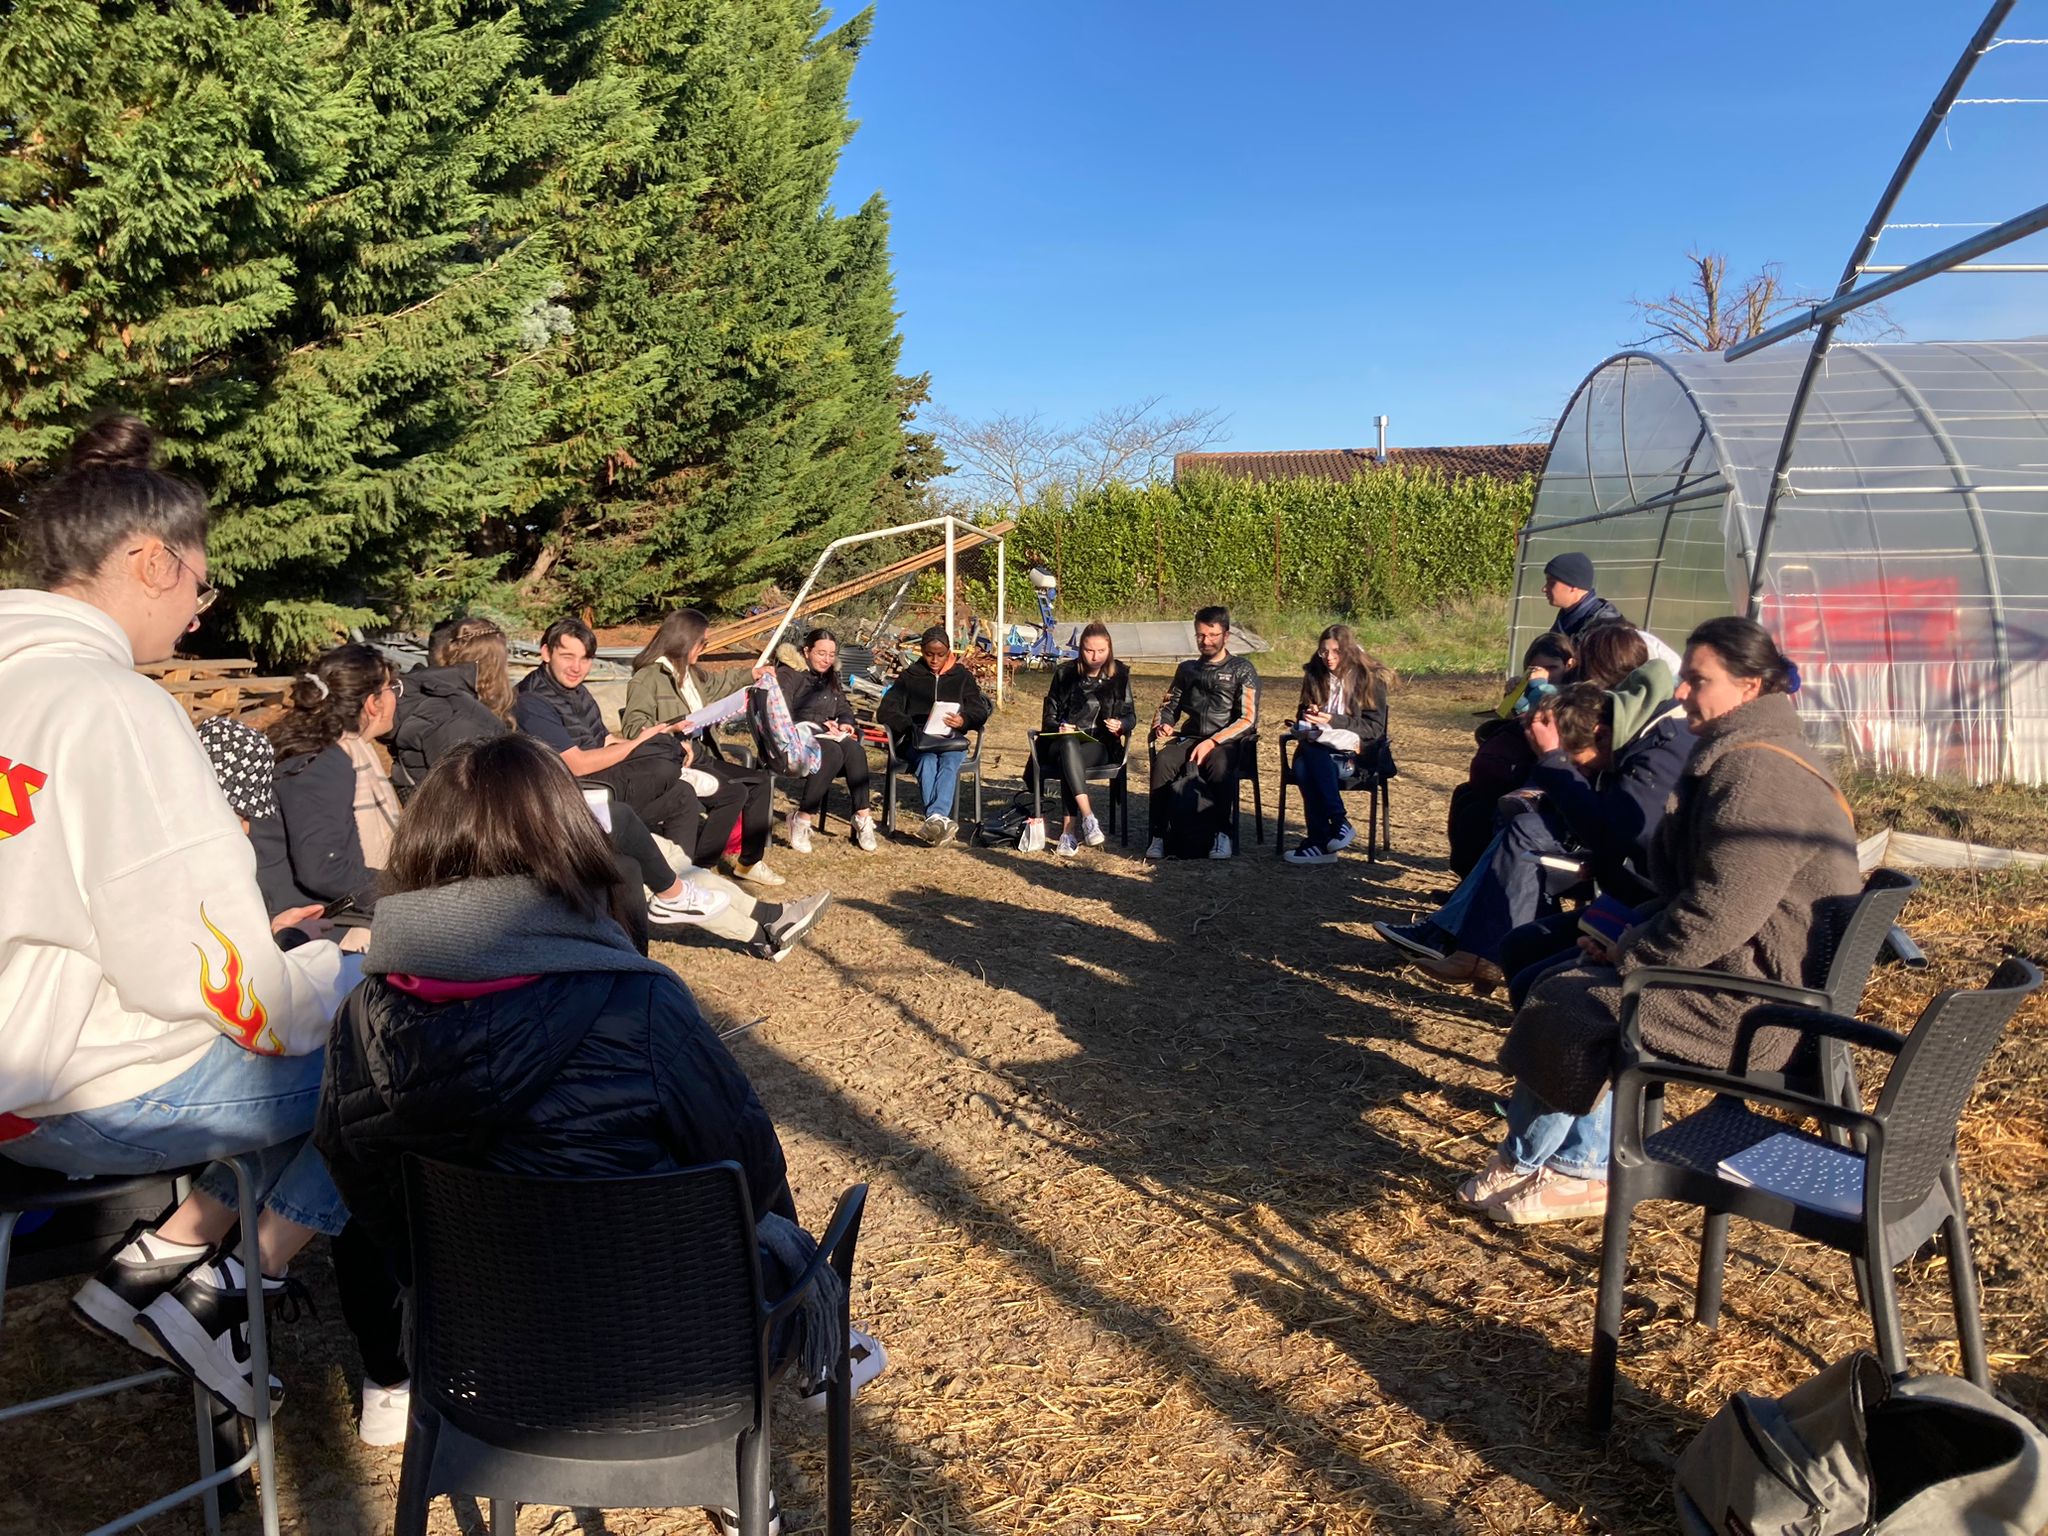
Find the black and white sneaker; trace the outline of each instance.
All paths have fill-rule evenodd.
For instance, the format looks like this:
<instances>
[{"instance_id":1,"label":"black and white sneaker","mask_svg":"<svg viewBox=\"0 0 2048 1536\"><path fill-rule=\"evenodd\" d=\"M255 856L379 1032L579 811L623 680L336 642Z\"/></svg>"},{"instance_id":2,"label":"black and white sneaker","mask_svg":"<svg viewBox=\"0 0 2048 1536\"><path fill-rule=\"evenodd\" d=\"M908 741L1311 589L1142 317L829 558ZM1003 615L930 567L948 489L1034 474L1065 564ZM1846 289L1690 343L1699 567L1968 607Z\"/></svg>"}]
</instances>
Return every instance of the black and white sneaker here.
<instances>
[{"instance_id":1,"label":"black and white sneaker","mask_svg":"<svg viewBox=\"0 0 2048 1536\"><path fill-rule=\"evenodd\" d=\"M1456 938L1429 920L1406 926L1377 921L1370 925L1381 938L1419 958L1440 961L1456 949Z\"/></svg>"},{"instance_id":2,"label":"black and white sneaker","mask_svg":"<svg viewBox=\"0 0 2048 1536\"><path fill-rule=\"evenodd\" d=\"M849 1327L848 1370L850 1396L857 1397L859 1390L879 1376L887 1367L890 1358L880 1340L856 1327ZM828 1405L827 1385L821 1382L817 1387L798 1396L798 1403L808 1411L824 1414Z\"/></svg>"},{"instance_id":3,"label":"black and white sneaker","mask_svg":"<svg viewBox=\"0 0 2048 1536\"><path fill-rule=\"evenodd\" d=\"M129 1240L74 1295L72 1305L81 1318L97 1330L154 1358L163 1358L155 1340L138 1326L139 1314L213 1254L210 1246L186 1247L165 1242L153 1231L139 1224L130 1233Z\"/></svg>"},{"instance_id":4,"label":"black and white sneaker","mask_svg":"<svg viewBox=\"0 0 2048 1536\"><path fill-rule=\"evenodd\" d=\"M1336 834L1326 845L1329 851L1333 853L1340 852L1352 845L1356 837L1356 829L1347 821L1341 824Z\"/></svg>"},{"instance_id":5,"label":"black and white sneaker","mask_svg":"<svg viewBox=\"0 0 2048 1536\"><path fill-rule=\"evenodd\" d=\"M140 1313L137 1326L155 1340L164 1360L205 1386L222 1405L248 1419L255 1416L254 1384L249 1364L248 1301L241 1265L231 1257L197 1267ZM265 1277L262 1283L265 1297L286 1294L286 1281ZM283 1399L283 1386L274 1375L267 1380L272 1409Z\"/></svg>"},{"instance_id":6,"label":"black and white sneaker","mask_svg":"<svg viewBox=\"0 0 2048 1536\"><path fill-rule=\"evenodd\" d=\"M738 1511L716 1507L705 1510L716 1524L721 1536L740 1536L742 1527ZM769 1536L782 1536L783 1526L778 1504L771 1490L767 1528Z\"/></svg>"}]
</instances>

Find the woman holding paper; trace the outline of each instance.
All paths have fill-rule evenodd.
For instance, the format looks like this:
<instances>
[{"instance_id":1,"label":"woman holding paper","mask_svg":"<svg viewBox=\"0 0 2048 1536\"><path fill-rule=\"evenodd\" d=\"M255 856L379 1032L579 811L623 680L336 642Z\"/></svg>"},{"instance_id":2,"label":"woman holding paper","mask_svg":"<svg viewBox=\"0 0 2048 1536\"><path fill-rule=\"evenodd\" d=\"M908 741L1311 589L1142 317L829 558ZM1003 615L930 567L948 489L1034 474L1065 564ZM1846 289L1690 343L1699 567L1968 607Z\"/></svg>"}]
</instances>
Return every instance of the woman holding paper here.
<instances>
[{"instance_id":1,"label":"woman holding paper","mask_svg":"<svg viewBox=\"0 0 2048 1536\"><path fill-rule=\"evenodd\" d=\"M1350 627L1336 623L1321 633L1316 654L1303 666L1304 677L1294 730L1298 734L1292 772L1304 799L1305 833L1300 844L1284 856L1290 864L1329 864L1354 838L1342 804L1340 784L1353 774L1360 761L1373 762L1387 735L1387 694L1395 679L1395 673L1360 647Z\"/></svg>"},{"instance_id":2,"label":"woman holding paper","mask_svg":"<svg viewBox=\"0 0 2048 1536\"><path fill-rule=\"evenodd\" d=\"M1077 658L1057 667L1043 705L1042 722L1025 775L1027 796L1047 772L1056 774L1062 787L1064 816L1056 853L1072 857L1083 842L1094 848L1106 841L1086 790L1086 772L1105 763L1121 761L1127 753L1136 713L1128 665L1115 659L1110 633L1105 623L1091 622L1081 631ZM1043 824L1034 824L1026 833L1025 852L1044 846Z\"/></svg>"},{"instance_id":3,"label":"woman holding paper","mask_svg":"<svg viewBox=\"0 0 2048 1536\"><path fill-rule=\"evenodd\" d=\"M728 667L709 673L697 664L706 646L709 622L699 610L688 608L672 611L632 662L633 673L621 712L621 732L630 739L649 726L681 727L690 717L716 713L716 707L733 695L741 693L767 668ZM708 725L699 728L677 729L686 777L697 773L715 782L695 785L704 804L727 804L729 795L743 796L738 856L720 865L737 879L770 887L785 884L784 878L764 863L772 828L772 779L765 771L740 766L725 759Z\"/></svg>"},{"instance_id":4,"label":"woman holding paper","mask_svg":"<svg viewBox=\"0 0 2048 1536\"><path fill-rule=\"evenodd\" d=\"M806 777L800 793L799 806L788 818L788 840L793 852L812 852L811 827L824 808L833 778L844 777L852 809L852 841L862 851L874 851L878 843L870 803L870 783L867 753L850 700L837 669L838 642L829 629L817 628L805 635L801 646L804 668L778 667L777 675L794 723L812 730L821 753L818 769Z\"/></svg>"},{"instance_id":5,"label":"woman holding paper","mask_svg":"<svg viewBox=\"0 0 2048 1536\"><path fill-rule=\"evenodd\" d=\"M992 708L970 673L953 652L946 628L932 625L920 638L920 658L901 673L878 707L878 721L890 733L898 756L909 764L918 777L926 816L918 835L935 847L948 841L958 828L951 815L959 776L968 746L965 733L983 728Z\"/></svg>"}]
</instances>

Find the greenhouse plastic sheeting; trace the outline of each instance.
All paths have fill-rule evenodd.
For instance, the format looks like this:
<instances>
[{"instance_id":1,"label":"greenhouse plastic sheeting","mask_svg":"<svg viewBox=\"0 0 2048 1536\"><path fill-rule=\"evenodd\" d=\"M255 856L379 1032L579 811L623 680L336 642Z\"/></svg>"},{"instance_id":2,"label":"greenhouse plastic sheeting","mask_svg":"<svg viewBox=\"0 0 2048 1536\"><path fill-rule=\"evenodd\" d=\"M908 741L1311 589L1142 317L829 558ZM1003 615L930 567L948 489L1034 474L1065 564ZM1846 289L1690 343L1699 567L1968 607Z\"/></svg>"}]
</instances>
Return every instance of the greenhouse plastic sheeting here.
<instances>
[{"instance_id":1,"label":"greenhouse plastic sheeting","mask_svg":"<svg viewBox=\"0 0 2048 1536\"><path fill-rule=\"evenodd\" d=\"M1798 700L1812 738L1880 771L2048 783L2048 340L1836 346L1828 356L1797 438L1763 564L1761 618L1799 665L1805 682ZM1745 612L1772 473L1806 349L1781 347L1733 363L1716 354L1623 353L1604 362L1578 389L1558 429L1520 554L1510 660L1555 617L1542 598L1542 565L1562 550L1584 550L1598 568L1598 589L1632 619L1677 647L1695 624L1714 615Z\"/></svg>"}]
</instances>

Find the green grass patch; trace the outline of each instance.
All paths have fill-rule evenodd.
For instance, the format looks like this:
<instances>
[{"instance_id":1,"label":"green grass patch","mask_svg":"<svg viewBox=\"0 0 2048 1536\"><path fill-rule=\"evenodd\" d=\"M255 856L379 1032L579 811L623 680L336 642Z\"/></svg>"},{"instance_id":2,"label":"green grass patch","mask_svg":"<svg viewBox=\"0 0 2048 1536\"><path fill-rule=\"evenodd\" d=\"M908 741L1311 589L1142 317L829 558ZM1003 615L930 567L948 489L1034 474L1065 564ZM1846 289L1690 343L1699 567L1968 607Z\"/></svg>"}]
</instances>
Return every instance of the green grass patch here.
<instances>
[{"instance_id":1,"label":"green grass patch","mask_svg":"<svg viewBox=\"0 0 2048 1536\"><path fill-rule=\"evenodd\" d=\"M1509 603L1505 594L1457 598L1438 606L1414 609L1389 617L1353 616L1323 612L1274 612L1245 608L1233 609L1233 620L1263 638L1273 649L1252 657L1263 676L1295 676L1314 650L1321 631L1331 623L1344 622L1352 627L1363 647L1404 676L1498 675L1504 665ZM1115 620L1156 620L1161 616L1152 608L1137 608L1107 614Z\"/></svg>"},{"instance_id":2,"label":"green grass patch","mask_svg":"<svg viewBox=\"0 0 2048 1536\"><path fill-rule=\"evenodd\" d=\"M2048 795L2036 787L2007 784L1972 786L1961 782L1894 775L1850 774L1843 777L1843 790L1856 812L1859 828L1867 836L1880 827L1976 843L1984 846L2048 852Z\"/></svg>"}]
</instances>

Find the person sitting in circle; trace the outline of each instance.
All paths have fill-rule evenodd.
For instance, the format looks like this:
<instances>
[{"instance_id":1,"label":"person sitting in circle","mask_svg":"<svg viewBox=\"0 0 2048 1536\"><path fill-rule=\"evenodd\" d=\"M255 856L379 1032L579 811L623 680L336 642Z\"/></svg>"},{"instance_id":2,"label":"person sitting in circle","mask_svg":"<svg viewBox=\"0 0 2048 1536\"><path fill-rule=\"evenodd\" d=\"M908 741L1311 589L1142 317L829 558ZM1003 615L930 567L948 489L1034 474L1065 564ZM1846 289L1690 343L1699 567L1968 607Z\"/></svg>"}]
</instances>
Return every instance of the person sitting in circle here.
<instances>
[{"instance_id":1,"label":"person sitting in circle","mask_svg":"<svg viewBox=\"0 0 2048 1536\"><path fill-rule=\"evenodd\" d=\"M1362 649L1349 626L1336 623L1320 633L1317 654L1306 664L1295 729L1299 733L1292 770L1303 797L1305 829L1301 843L1284 856L1296 865L1330 864L1355 836L1344 811L1340 786L1362 766L1374 767L1387 739L1388 692L1396 677L1391 669Z\"/></svg>"},{"instance_id":2,"label":"person sitting in circle","mask_svg":"<svg viewBox=\"0 0 2048 1536\"><path fill-rule=\"evenodd\" d=\"M1063 822L1055 853L1073 857L1081 845L1100 846L1106 839L1087 790L1087 772L1106 763L1121 762L1127 754L1137 718L1128 665L1116 659L1109 627L1099 621L1086 624L1079 637L1076 659L1061 663L1055 670L1042 707L1041 728L1025 771L1026 792L1034 791L1048 771L1057 775L1062 790ZM1044 827L1041 821L1028 825L1021 845L1027 852L1044 847Z\"/></svg>"},{"instance_id":3,"label":"person sitting in circle","mask_svg":"<svg viewBox=\"0 0 2048 1536\"><path fill-rule=\"evenodd\" d=\"M952 839L959 827L952 817L958 782L969 746L965 733L982 729L992 709L972 675L955 654L945 627L934 625L919 638L920 657L900 674L878 706L878 722L890 733L897 757L911 767L918 779L925 816L918 835L930 846L940 846Z\"/></svg>"},{"instance_id":4,"label":"person sitting in circle","mask_svg":"<svg viewBox=\"0 0 2048 1536\"><path fill-rule=\"evenodd\" d=\"M811 853L813 827L823 811L833 778L844 777L852 809L852 840L858 849L871 853L878 846L871 807L870 773L867 753L849 695L838 670L838 641L831 629L815 628L802 638L803 667L777 666L777 676L794 724L813 726L820 753L820 766L803 780L798 807L788 817L788 842L794 852Z\"/></svg>"}]
</instances>

